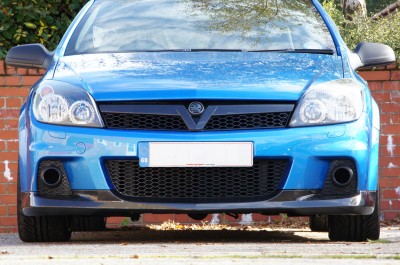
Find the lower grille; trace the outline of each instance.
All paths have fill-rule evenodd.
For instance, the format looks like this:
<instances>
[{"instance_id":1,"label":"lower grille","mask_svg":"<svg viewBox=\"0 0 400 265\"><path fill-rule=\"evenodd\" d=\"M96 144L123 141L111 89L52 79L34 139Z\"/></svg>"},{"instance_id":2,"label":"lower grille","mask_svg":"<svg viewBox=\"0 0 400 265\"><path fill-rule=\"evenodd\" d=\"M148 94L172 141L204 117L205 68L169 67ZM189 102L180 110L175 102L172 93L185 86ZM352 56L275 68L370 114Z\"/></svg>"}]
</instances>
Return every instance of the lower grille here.
<instances>
[{"instance_id":1,"label":"lower grille","mask_svg":"<svg viewBox=\"0 0 400 265\"><path fill-rule=\"evenodd\" d=\"M57 160L45 160L40 163L38 170L38 177L37 181L38 189L38 194L40 197L55 198L59 198L68 197L72 196L72 192L70 186L69 180L68 179L62 162ZM47 186L44 182L40 176L45 169L50 167L54 167L59 169L61 173L61 181L59 185L52 187Z\"/></svg>"},{"instance_id":2,"label":"lower grille","mask_svg":"<svg viewBox=\"0 0 400 265\"><path fill-rule=\"evenodd\" d=\"M352 160L335 160L332 161L326 178L322 189L319 194L317 194L312 198L315 200L328 200L347 197L351 197L357 194L358 177L357 174L356 166ZM348 185L343 187L339 186L334 183L332 175L335 169L340 166L341 167L349 167L353 171L354 175L352 179Z\"/></svg>"},{"instance_id":3,"label":"lower grille","mask_svg":"<svg viewBox=\"0 0 400 265\"><path fill-rule=\"evenodd\" d=\"M191 202L226 202L249 201L259 198L267 199L274 195L287 172L288 160L265 160L255 161L253 167L236 168L225 168L227 167L216 168L141 168L137 160L107 160L106 165L109 176L117 194L127 200L164 200Z\"/></svg>"}]
</instances>

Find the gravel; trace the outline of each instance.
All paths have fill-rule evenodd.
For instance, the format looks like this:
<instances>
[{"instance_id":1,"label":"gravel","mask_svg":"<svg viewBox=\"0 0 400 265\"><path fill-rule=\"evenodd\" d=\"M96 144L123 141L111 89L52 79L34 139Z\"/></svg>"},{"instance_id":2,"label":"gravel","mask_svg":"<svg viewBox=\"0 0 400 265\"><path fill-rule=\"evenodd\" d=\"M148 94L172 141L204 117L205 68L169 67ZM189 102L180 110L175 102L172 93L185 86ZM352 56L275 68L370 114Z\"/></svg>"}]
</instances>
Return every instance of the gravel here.
<instances>
[{"instance_id":1,"label":"gravel","mask_svg":"<svg viewBox=\"0 0 400 265\"><path fill-rule=\"evenodd\" d=\"M87 233L73 233L71 242L61 243L24 243L20 241L17 234L0 234L0 264L91 264L169 264L249 264L275 264L279 262L288 262L292 264L333 264L337 265L346 264L361 264L365 265L374 264L400 264L400 227L383 227L380 241L355 243L329 241L326 233L317 233L311 232L307 229L296 229L276 228L259 231L240 230L194 231L187 230L179 231L161 231L146 229L115 230L103 232Z\"/></svg>"}]
</instances>

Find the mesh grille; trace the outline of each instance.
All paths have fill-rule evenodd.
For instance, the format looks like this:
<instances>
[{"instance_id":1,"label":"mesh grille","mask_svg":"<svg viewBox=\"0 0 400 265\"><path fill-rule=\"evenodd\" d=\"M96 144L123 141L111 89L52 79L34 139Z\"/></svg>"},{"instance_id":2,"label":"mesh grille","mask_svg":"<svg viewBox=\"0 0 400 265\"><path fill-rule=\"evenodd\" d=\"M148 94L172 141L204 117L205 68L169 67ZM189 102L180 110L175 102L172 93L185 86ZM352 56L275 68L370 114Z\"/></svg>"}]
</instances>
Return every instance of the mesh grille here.
<instances>
[{"instance_id":1,"label":"mesh grille","mask_svg":"<svg viewBox=\"0 0 400 265\"><path fill-rule=\"evenodd\" d=\"M276 191L286 172L287 160L271 160L255 161L254 167L238 168L140 168L138 161L130 160L107 160L106 165L109 175L117 193L128 199L167 199L201 202L220 201L247 201L253 198L268 198Z\"/></svg>"},{"instance_id":2,"label":"mesh grille","mask_svg":"<svg viewBox=\"0 0 400 265\"><path fill-rule=\"evenodd\" d=\"M107 128L116 129L145 130L190 131L244 130L249 129L262 129L283 128L287 126L295 106L293 102L240 101L205 101L201 103L204 104L205 111L200 115L191 114L188 107L194 102L186 101L159 101L153 102L149 101L137 102L102 102L98 104L104 121Z\"/></svg>"},{"instance_id":3,"label":"mesh grille","mask_svg":"<svg viewBox=\"0 0 400 265\"><path fill-rule=\"evenodd\" d=\"M328 175L326 179L322 190L320 195L324 198L331 198L347 196L352 196L356 194L357 192L357 173L355 165L353 161L349 160L334 160L331 164ZM333 180L332 179L332 175L335 168L339 167L339 166L343 167L345 166L350 167L353 171L354 176L348 186L344 187L340 187L334 184Z\"/></svg>"},{"instance_id":4,"label":"mesh grille","mask_svg":"<svg viewBox=\"0 0 400 265\"><path fill-rule=\"evenodd\" d=\"M230 130L272 128L281 128L286 126L289 120L291 113L289 112L285 112L281 113L267 113L247 114L229 115L213 116L207 123L204 130ZM155 130L189 130L181 117L182 116L164 115L138 114L112 113L103 113L105 123L108 128L121 129L132 129Z\"/></svg>"},{"instance_id":5,"label":"mesh grille","mask_svg":"<svg viewBox=\"0 0 400 265\"><path fill-rule=\"evenodd\" d=\"M133 129L158 130L186 130L187 128L184 122L180 116L162 115L140 114L109 113L103 113L104 120L108 128Z\"/></svg>"},{"instance_id":6,"label":"mesh grille","mask_svg":"<svg viewBox=\"0 0 400 265\"><path fill-rule=\"evenodd\" d=\"M62 177L61 175L62 180L59 186L53 187L49 187L44 184L43 180L39 177L38 178L38 195L42 197L55 198L59 198L72 196L72 192L70 186L66 173L64 169L63 163L60 161L54 160L56 161L50 160L45 160L40 163L37 176L40 176L42 171L46 168L53 167L57 168L60 170Z\"/></svg>"},{"instance_id":7,"label":"mesh grille","mask_svg":"<svg viewBox=\"0 0 400 265\"><path fill-rule=\"evenodd\" d=\"M241 129L246 129L269 128L274 128L285 127L287 124L291 113L258 113L256 114L227 115L219 116L213 116L206 125L205 130L218 130Z\"/></svg>"},{"instance_id":8,"label":"mesh grille","mask_svg":"<svg viewBox=\"0 0 400 265\"><path fill-rule=\"evenodd\" d=\"M334 199L338 198L349 197L353 196L357 194L357 188L358 178L356 168L354 161L350 160L335 160L332 161L326 178L322 189L319 194L313 197L313 199L318 200ZM352 169L354 175L351 181L348 186L342 187L335 185L333 179L332 181L332 177L334 170L339 166L346 166Z\"/></svg>"}]
</instances>

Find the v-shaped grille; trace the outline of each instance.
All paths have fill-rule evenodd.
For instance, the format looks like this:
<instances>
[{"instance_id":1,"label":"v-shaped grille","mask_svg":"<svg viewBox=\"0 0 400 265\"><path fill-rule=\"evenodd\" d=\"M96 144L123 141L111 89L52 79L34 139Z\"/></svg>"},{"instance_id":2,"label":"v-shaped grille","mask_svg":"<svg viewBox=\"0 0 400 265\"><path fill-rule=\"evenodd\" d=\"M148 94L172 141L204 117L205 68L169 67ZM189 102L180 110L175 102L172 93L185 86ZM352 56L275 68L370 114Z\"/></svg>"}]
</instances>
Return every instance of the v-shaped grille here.
<instances>
[{"instance_id":1,"label":"v-shaped grille","mask_svg":"<svg viewBox=\"0 0 400 265\"><path fill-rule=\"evenodd\" d=\"M264 104L257 103L251 104L208 104L203 114L199 116L194 116L190 114L185 103L179 104L153 104L149 103L145 104L133 104L125 103L123 104L100 104L100 110L107 128L118 129L147 130L197 131L230 130L260 129L282 128L287 126L293 111L294 104L276 104L272 103Z\"/></svg>"}]
</instances>

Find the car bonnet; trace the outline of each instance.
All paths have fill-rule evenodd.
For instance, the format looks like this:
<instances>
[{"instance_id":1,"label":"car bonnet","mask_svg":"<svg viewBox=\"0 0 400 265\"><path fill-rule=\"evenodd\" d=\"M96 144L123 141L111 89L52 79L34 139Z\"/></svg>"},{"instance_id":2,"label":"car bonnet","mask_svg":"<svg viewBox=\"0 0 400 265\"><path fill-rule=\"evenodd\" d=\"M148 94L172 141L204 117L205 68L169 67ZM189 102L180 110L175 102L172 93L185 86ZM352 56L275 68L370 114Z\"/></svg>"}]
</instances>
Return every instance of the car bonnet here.
<instances>
[{"instance_id":1,"label":"car bonnet","mask_svg":"<svg viewBox=\"0 0 400 265\"><path fill-rule=\"evenodd\" d=\"M120 54L96 54L67 56L60 59L54 72L54 79L79 85L88 90L96 101L125 100L214 99L282 100L298 100L307 88L312 84L343 78L342 62L341 58L335 55L293 53L289 52L265 52L261 53L239 52L137 52Z\"/></svg>"}]
</instances>

